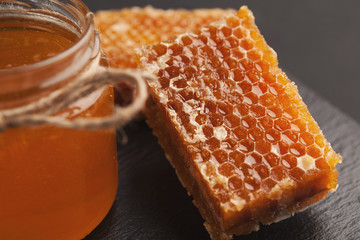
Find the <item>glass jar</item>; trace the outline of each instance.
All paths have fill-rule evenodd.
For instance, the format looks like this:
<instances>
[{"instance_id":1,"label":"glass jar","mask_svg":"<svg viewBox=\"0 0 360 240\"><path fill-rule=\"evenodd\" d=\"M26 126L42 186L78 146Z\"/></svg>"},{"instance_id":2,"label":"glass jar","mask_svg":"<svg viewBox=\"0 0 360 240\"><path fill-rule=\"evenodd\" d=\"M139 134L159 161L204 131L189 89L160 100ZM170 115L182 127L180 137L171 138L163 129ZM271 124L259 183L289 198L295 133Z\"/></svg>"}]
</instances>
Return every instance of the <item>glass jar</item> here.
<instances>
[{"instance_id":1,"label":"glass jar","mask_svg":"<svg viewBox=\"0 0 360 240\"><path fill-rule=\"evenodd\" d=\"M114 128L98 130L78 130L66 129L50 126L12 128L0 133L0 239L82 239L98 225L108 212L115 198L117 189L117 162L115 132ZM0 2L0 24L8 23L7 28L30 23L45 29L69 32L75 36L76 40L68 49L46 59L31 64L0 69L0 110L9 109L33 102L81 76L93 74L105 63L101 54L99 40L93 25L93 15L80 0L50 0L38 1L24 0L18 1L6 0ZM113 87L105 87L74 103L68 108L56 114L58 118L70 119L81 117L98 117L110 115L113 111Z\"/></svg>"}]
</instances>

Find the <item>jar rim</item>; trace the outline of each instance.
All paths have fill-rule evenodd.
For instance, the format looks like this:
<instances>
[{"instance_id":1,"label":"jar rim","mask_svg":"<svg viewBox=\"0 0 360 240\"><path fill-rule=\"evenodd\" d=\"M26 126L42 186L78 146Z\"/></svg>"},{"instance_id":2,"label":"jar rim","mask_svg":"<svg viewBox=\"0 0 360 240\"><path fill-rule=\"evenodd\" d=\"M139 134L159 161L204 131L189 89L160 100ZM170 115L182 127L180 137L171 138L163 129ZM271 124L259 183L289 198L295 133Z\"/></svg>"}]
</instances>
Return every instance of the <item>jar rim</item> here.
<instances>
[{"instance_id":1,"label":"jar rim","mask_svg":"<svg viewBox=\"0 0 360 240\"><path fill-rule=\"evenodd\" d=\"M40 61L31 64L19 66L7 69L0 69L0 76L5 75L12 74L34 70L45 66L53 64L64 58L68 57L78 51L88 40L91 36L94 27L93 24L94 15L88 8L81 0L70 0L73 4L78 4L81 9L85 12L84 20L85 24L84 25L84 29L79 36L79 40L75 42L75 43L65 50L55 55Z\"/></svg>"}]
</instances>

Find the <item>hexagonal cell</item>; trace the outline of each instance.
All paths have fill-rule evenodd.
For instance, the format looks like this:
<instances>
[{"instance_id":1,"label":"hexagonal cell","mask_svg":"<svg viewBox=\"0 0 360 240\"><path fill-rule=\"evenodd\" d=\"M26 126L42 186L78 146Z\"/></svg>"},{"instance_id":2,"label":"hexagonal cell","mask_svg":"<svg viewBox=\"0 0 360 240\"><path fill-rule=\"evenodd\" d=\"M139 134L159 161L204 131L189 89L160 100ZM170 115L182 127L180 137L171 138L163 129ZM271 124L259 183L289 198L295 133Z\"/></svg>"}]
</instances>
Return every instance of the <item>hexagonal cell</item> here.
<instances>
[{"instance_id":1,"label":"hexagonal cell","mask_svg":"<svg viewBox=\"0 0 360 240\"><path fill-rule=\"evenodd\" d=\"M256 119L250 116L246 116L242 118L241 119L241 125L246 128L249 129L251 129L255 127L256 125Z\"/></svg>"},{"instance_id":2,"label":"hexagonal cell","mask_svg":"<svg viewBox=\"0 0 360 240\"><path fill-rule=\"evenodd\" d=\"M288 154L287 154L281 157L281 165L288 169L291 169L297 166L297 158L292 155Z\"/></svg>"},{"instance_id":3,"label":"hexagonal cell","mask_svg":"<svg viewBox=\"0 0 360 240\"><path fill-rule=\"evenodd\" d=\"M242 189L243 185L243 183L242 179L238 176L233 176L228 179L228 186L230 190L235 190Z\"/></svg>"},{"instance_id":4,"label":"hexagonal cell","mask_svg":"<svg viewBox=\"0 0 360 240\"><path fill-rule=\"evenodd\" d=\"M238 105L238 104L242 104L243 98L244 98L242 94L237 92L233 92L233 93L227 95L227 99L229 104Z\"/></svg>"},{"instance_id":5,"label":"hexagonal cell","mask_svg":"<svg viewBox=\"0 0 360 240\"><path fill-rule=\"evenodd\" d=\"M225 115L225 119L224 121L225 125L229 127L230 128L234 128L240 125L240 118L234 115L227 115L226 117Z\"/></svg>"},{"instance_id":6,"label":"hexagonal cell","mask_svg":"<svg viewBox=\"0 0 360 240\"><path fill-rule=\"evenodd\" d=\"M301 156L305 155L306 151L304 146L299 143L295 143L290 146L290 153L297 157L301 157Z\"/></svg>"},{"instance_id":7,"label":"hexagonal cell","mask_svg":"<svg viewBox=\"0 0 360 240\"><path fill-rule=\"evenodd\" d=\"M316 168L320 169L318 170L330 169L329 165L328 164L324 158L318 158L317 160L316 158L315 164Z\"/></svg>"},{"instance_id":8,"label":"hexagonal cell","mask_svg":"<svg viewBox=\"0 0 360 240\"><path fill-rule=\"evenodd\" d=\"M198 124L203 125L207 122L208 116L209 115L199 114L195 117L195 120Z\"/></svg>"},{"instance_id":9,"label":"hexagonal cell","mask_svg":"<svg viewBox=\"0 0 360 240\"><path fill-rule=\"evenodd\" d=\"M247 39L243 39L240 41L240 45L243 49L248 50L250 50L254 48L254 44L251 40Z\"/></svg>"},{"instance_id":10,"label":"hexagonal cell","mask_svg":"<svg viewBox=\"0 0 360 240\"><path fill-rule=\"evenodd\" d=\"M268 117L264 117L262 118L261 118L257 121L259 121L259 125L264 131L265 129L265 131L273 128L273 120Z\"/></svg>"},{"instance_id":11,"label":"hexagonal cell","mask_svg":"<svg viewBox=\"0 0 360 240\"><path fill-rule=\"evenodd\" d=\"M255 104L259 103L258 102L258 96L255 94L251 92L249 93L248 93L244 95L244 99L243 102L250 105Z\"/></svg>"},{"instance_id":12,"label":"hexagonal cell","mask_svg":"<svg viewBox=\"0 0 360 240\"><path fill-rule=\"evenodd\" d=\"M260 96L265 95L268 89L267 85L265 83L261 82L258 83L252 87L252 92L256 94L258 96Z\"/></svg>"},{"instance_id":13,"label":"hexagonal cell","mask_svg":"<svg viewBox=\"0 0 360 240\"><path fill-rule=\"evenodd\" d=\"M240 163L241 164L244 162L245 158L245 154L241 153L238 151L233 151L235 152L230 152L229 155L229 161L234 163L237 167L240 167Z\"/></svg>"},{"instance_id":14,"label":"hexagonal cell","mask_svg":"<svg viewBox=\"0 0 360 240\"><path fill-rule=\"evenodd\" d=\"M239 146L239 150L244 153L252 152L254 149L254 144L251 140L247 139L243 139L245 140L240 141Z\"/></svg>"},{"instance_id":15,"label":"hexagonal cell","mask_svg":"<svg viewBox=\"0 0 360 240\"><path fill-rule=\"evenodd\" d=\"M254 178L252 177L246 177L244 180L244 188L250 191L257 191L260 187L260 182Z\"/></svg>"},{"instance_id":16,"label":"hexagonal cell","mask_svg":"<svg viewBox=\"0 0 360 240\"><path fill-rule=\"evenodd\" d=\"M279 107L273 106L266 109L266 111L267 116L268 116L274 119L278 118L282 116L282 111Z\"/></svg>"},{"instance_id":17,"label":"hexagonal cell","mask_svg":"<svg viewBox=\"0 0 360 240\"><path fill-rule=\"evenodd\" d=\"M265 154L270 152L271 150L271 144L266 141L262 140L260 140L255 143L255 147L256 151L260 153L261 154Z\"/></svg>"},{"instance_id":18,"label":"hexagonal cell","mask_svg":"<svg viewBox=\"0 0 360 240\"><path fill-rule=\"evenodd\" d=\"M313 135L307 132L303 132L305 133L301 133L300 136L299 140L301 141L299 142L305 146L308 146L313 144L314 143L314 139Z\"/></svg>"},{"instance_id":19,"label":"hexagonal cell","mask_svg":"<svg viewBox=\"0 0 360 240\"><path fill-rule=\"evenodd\" d=\"M222 38L226 37L225 38L230 36L231 34L232 36L232 28L227 27L229 26L224 26L220 29L219 34L219 36Z\"/></svg>"},{"instance_id":20,"label":"hexagonal cell","mask_svg":"<svg viewBox=\"0 0 360 240\"><path fill-rule=\"evenodd\" d=\"M245 55L245 53L242 49L238 48L235 48L231 49L231 56L235 58L236 59L240 59L238 60L244 59ZM240 65L239 66L240 68Z\"/></svg>"},{"instance_id":21,"label":"hexagonal cell","mask_svg":"<svg viewBox=\"0 0 360 240\"><path fill-rule=\"evenodd\" d=\"M256 166L255 169L256 173L257 172L261 179L265 179L269 177L270 173L270 171L266 166L262 165L258 166Z\"/></svg>"},{"instance_id":22,"label":"hexagonal cell","mask_svg":"<svg viewBox=\"0 0 360 240\"><path fill-rule=\"evenodd\" d=\"M184 46L188 46L188 45L192 44L193 40L191 37L192 36L187 35L183 35L181 38L181 42ZM166 48L166 46L165 45L161 44L162 46L163 45L161 48L164 50L164 46ZM166 53L167 52L161 51L164 52L162 55ZM159 45L160 45L160 44L157 44Z\"/></svg>"},{"instance_id":23,"label":"hexagonal cell","mask_svg":"<svg viewBox=\"0 0 360 240\"><path fill-rule=\"evenodd\" d=\"M219 148L220 146L220 142L217 138L213 137L205 141L205 143L211 151L212 151Z\"/></svg>"},{"instance_id":24,"label":"hexagonal cell","mask_svg":"<svg viewBox=\"0 0 360 240\"><path fill-rule=\"evenodd\" d=\"M266 107L269 107L274 105L278 102L277 101L276 97L269 93L265 93L264 95L260 96L259 101L260 104Z\"/></svg>"},{"instance_id":25,"label":"hexagonal cell","mask_svg":"<svg viewBox=\"0 0 360 240\"><path fill-rule=\"evenodd\" d=\"M224 61L224 66L227 66L228 69L237 69L238 65L238 64L237 60L231 57L227 57Z\"/></svg>"},{"instance_id":26,"label":"hexagonal cell","mask_svg":"<svg viewBox=\"0 0 360 240\"><path fill-rule=\"evenodd\" d=\"M213 101L205 101L204 108L204 113L206 114L213 113L217 111L217 106L215 102Z\"/></svg>"},{"instance_id":27,"label":"hexagonal cell","mask_svg":"<svg viewBox=\"0 0 360 240\"><path fill-rule=\"evenodd\" d=\"M213 137L213 132L214 134L213 127L210 125L204 125L203 127L202 125L202 130L206 138L210 138Z\"/></svg>"},{"instance_id":28,"label":"hexagonal cell","mask_svg":"<svg viewBox=\"0 0 360 240\"><path fill-rule=\"evenodd\" d=\"M174 43L172 44L168 47L168 51L171 55L175 56L180 55L183 51L183 46L182 46L179 44Z\"/></svg>"},{"instance_id":29,"label":"hexagonal cell","mask_svg":"<svg viewBox=\"0 0 360 240\"><path fill-rule=\"evenodd\" d=\"M250 114L255 117L257 118L264 117L265 115L265 108L259 105L252 105L250 108Z\"/></svg>"},{"instance_id":30,"label":"hexagonal cell","mask_svg":"<svg viewBox=\"0 0 360 240\"><path fill-rule=\"evenodd\" d=\"M291 98L286 94L284 93L282 94L281 94L278 96L279 102L282 108L284 108L284 109L292 107L292 102Z\"/></svg>"},{"instance_id":31,"label":"hexagonal cell","mask_svg":"<svg viewBox=\"0 0 360 240\"><path fill-rule=\"evenodd\" d=\"M243 81L245 76L245 72L237 68L232 70L232 75L234 79L235 82L239 82Z\"/></svg>"},{"instance_id":32,"label":"hexagonal cell","mask_svg":"<svg viewBox=\"0 0 360 240\"><path fill-rule=\"evenodd\" d=\"M270 167L274 167L278 165L280 161L280 157L276 154L272 152L269 153L265 155L264 154L264 159L266 162Z\"/></svg>"},{"instance_id":33,"label":"hexagonal cell","mask_svg":"<svg viewBox=\"0 0 360 240\"><path fill-rule=\"evenodd\" d=\"M154 49L157 55L157 57L159 57L165 54L166 52L167 54L167 46L163 45L165 44L160 43L159 44L153 45L153 49ZM190 38L189 41L192 41ZM188 36L187 38L189 38Z\"/></svg>"},{"instance_id":34,"label":"hexagonal cell","mask_svg":"<svg viewBox=\"0 0 360 240\"><path fill-rule=\"evenodd\" d=\"M224 46L226 46L230 48L237 48L239 45L239 40L231 36L232 37L228 37L225 41L224 39Z\"/></svg>"},{"instance_id":35,"label":"hexagonal cell","mask_svg":"<svg viewBox=\"0 0 360 240\"><path fill-rule=\"evenodd\" d=\"M251 92L252 88L252 83L250 82L244 81L240 81L242 82L237 83L239 90L241 90L241 93L244 94Z\"/></svg>"},{"instance_id":36,"label":"hexagonal cell","mask_svg":"<svg viewBox=\"0 0 360 240\"><path fill-rule=\"evenodd\" d=\"M265 139L270 142L272 143L276 143L276 142L280 141L280 136L281 136L279 132L277 130L273 129L270 129L265 132Z\"/></svg>"},{"instance_id":37,"label":"hexagonal cell","mask_svg":"<svg viewBox=\"0 0 360 240\"><path fill-rule=\"evenodd\" d=\"M290 107L292 108L287 108L285 109L283 114L285 115L283 116L289 120L294 120L298 118L299 116L298 110L296 108Z\"/></svg>"},{"instance_id":38,"label":"hexagonal cell","mask_svg":"<svg viewBox=\"0 0 360 240\"><path fill-rule=\"evenodd\" d=\"M231 138L228 138L224 140L221 143L221 148L226 149L230 149L228 150L235 148L237 145L237 141L235 141L235 140Z\"/></svg>"},{"instance_id":39,"label":"hexagonal cell","mask_svg":"<svg viewBox=\"0 0 360 240\"><path fill-rule=\"evenodd\" d=\"M232 176L235 172L236 167L232 164L228 162L224 162L226 163L222 163L218 168L218 172L222 175L226 177L228 177Z\"/></svg>"},{"instance_id":40,"label":"hexagonal cell","mask_svg":"<svg viewBox=\"0 0 360 240\"><path fill-rule=\"evenodd\" d=\"M224 58L224 59L229 57L231 53L230 49L224 46L219 46L215 51L216 55L220 57Z\"/></svg>"},{"instance_id":41,"label":"hexagonal cell","mask_svg":"<svg viewBox=\"0 0 360 240\"><path fill-rule=\"evenodd\" d=\"M246 32L243 31L243 28L239 27L238 27L234 29L233 30L233 35L237 37L239 39L241 39L246 36Z\"/></svg>"},{"instance_id":42,"label":"hexagonal cell","mask_svg":"<svg viewBox=\"0 0 360 240\"><path fill-rule=\"evenodd\" d=\"M281 135L281 139L285 142L289 144L292 144L298 141L298 133L294 131L288 130L286 131L284 131Z\"/></svg>"},{"instance_id":43,"label":"hexagonal cell","mask_svg":"<svg viewBox=\"0 0 360 240\"><path fill-rule=\"evenodd\" d=\"M262 73L262 76L264 80L266 83L271 85L272 84L276 82L276 77L273 73L269 71L270 72L266 72ZM270 88L269 91L270 93Z\"/></svg>"},{"instance_id":44,"label":"hexagonal cell","mask_svg":"<svg viewBox=\"0 0 360 240\"><path fill-rule=\"evenodd\" d=\"M272 169L271 170L271 178L276 181L280 181L286 177L286 173L282 166L277 166Z\"/></svg>"},{"instance_id":45,"label":"hexagonal cell","mask_svg":"<svg viewBox=\"0 0 360 240\"><path fill-rule=\"evenodd\" d=\"M200 48L200 54L204 56L210 57L214 55L214 51L213 48L209 47L211 46L206 45Z\"/></svg>"},{"instance_id":46,"label":"hexagonal cell","mask_svg":"<svg viewBox=\"0 0 360 240\"><path fill-rule=\"evenodd\" d=\"M283 93L284 92L284 88L283 86L276 83L274 83L270 85L269 88L269 92L274 95L277 96Z\"/></svg>"},{"instance_id":47,"label":"hexagonal cell","mask_svg":"<svg viewBox=\"0 0 360 240\"><path fill-rule=\"evenodd\" d=\"M241 117L247 116L249 112L249 106L245 104L242 104L242 103L234 107L234 114Z\"/></svg>"},{"instance_id":48,"label":"hexagonal cell","mask_svg":"<svg viewBox=\"0 0 360 240\"><path fill-rule=\"evenodd\" d=\"M220 149L215 151L214 150L213 154L218 163L220 163L220 164L228 161L228 153L224 150Z\"/></svg>"},{"instance_id":49,"label":"hexagonal cell","mask_svg":"<svg viewBox=\"0 0 360 240\"><path fill-rule=\"evenodd\" d=\"M215 113L211 114L210 114L209 118L211 123L214 127L220 126L222 125L224 121L224 117L220 114Z\"/></svg>"},{"instance_id":50,"label":"hexagonal cell","mask_svg":"<svg viewBox=\"0 0 360 240\"><path fill-rule=\"evenodd\" d=\"M307 154L316 159L317 158L321 157L322 156L322 152L316 145L312 145L308 147L307 148Z\"/></svg>"},{"instance_id":51,"label":"hexagonal cell","mask_svg":"<svg viewBox=\"0 0 360 240\"><path fill-rule=\"evenodd\" d=\"M255 62L260 60L261 58L260 54L256 51L254 50L249 51L247 53L247 57L253 61Z\"/></svg>"},{"instance_id":52,"label":"hexagonal cell","mask_svg":"<svg viewBox=\"0 0 360 240\"><path fill-rule=\"evenodd\" d=\"M246 73L246 75L249 81L253 84L255 84L260 81L261 77L261 74L257 72L251 71L250 71ZM254 65L255 67L255 64Z\"/></svg>"},{"instance_id":53,"label":"hexagonal cell","mask_svg":"<svg viewBox=\"0 0 360 240\"><path fill-rule=\"evenodd\" d=\"M246 138L247 137L247 133L246 129L242 127L239 127L232 130L232 134L233 132L232 137L234 137L237 141L238 139L238 141Z\"/></svg>"},{"instance_id":54,"label":"hexagonal cell","mask_svg":"<svg viewBox=\"0 0 360 240\"><path fill-rule=\"evenodd\" d=\"M258 165L256 164L261 164L262 162L262 156L256 153L251 153L253 154L246 155L245 159L245 163L249 165L249 166Z\"/></svg>"},{"instance_id":55,"label":"hexagonal cell","mask_svg":"<svg viewBox=\"0 0 360 240\"><path fill-rule=\"evenodd\" d=\"M262 131L260 128L256 127L250 130L249 131L248 135L249 139L254 140L252 141L257 141L261 139L263 139L264 135L263 129Z\"/></svg>"},{"instance_id":56,"label":"hexagonal cell","mask_svg":"<svg viewBox=\"0 0 360 240\"><path fill-rule=\"evenodd\" d=\"M218 105L218 110L220 114L225 115L232 114L233 112L233 106L226 103L219 102Z\"/></svg>"},{"instance_id":57,"label":"hexagonal cell","mask_svg":"<svg viewBox=\"0 0 360 240\"><path fill-rule=\"evenodd\" d=\"M279 118L274 121L274 125L275 129L276 129L280 131L284 131L291 128L290 122L287 119L283 118Z\"/></svg>"},{"instance_id":58,"label":"hexagonal cell","mask_svg":"<svg viewBox=\"0 0 360 240\"><path fill-rule=\"evenodd\" d=\"M305 132L307 128L306 126L306 122L300 119L296 119L291 122L291 130L298 132Z\"/></svg>"}]
</instances>

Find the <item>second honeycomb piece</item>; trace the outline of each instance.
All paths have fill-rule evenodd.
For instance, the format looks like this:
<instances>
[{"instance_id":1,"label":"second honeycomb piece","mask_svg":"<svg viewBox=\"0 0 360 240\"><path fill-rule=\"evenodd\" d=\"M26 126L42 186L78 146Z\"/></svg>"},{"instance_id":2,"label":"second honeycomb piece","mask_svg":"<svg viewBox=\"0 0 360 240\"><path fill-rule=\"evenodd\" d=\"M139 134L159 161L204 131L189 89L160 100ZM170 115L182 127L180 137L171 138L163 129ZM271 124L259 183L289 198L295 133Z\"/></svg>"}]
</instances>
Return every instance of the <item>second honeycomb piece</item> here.
<instances>
[{"instance_id":1,"label":"second honeycomb piece","mask_svg":"<svg viewBox=\"0 0 360 240\"><path fill-rule=\"evenodd\" d=\"M157 9L149 6L144 8L136 7L126 8L119 10L112 10L100 11L95 14L95 24L99 31L103 49L107 55L109 59L110 66L116 68L137 68L135 52L135 48L139 48L143 45L153 44L168 40L182 33L189 31L194 31L199 28L207 25L229 14L234 14L236 10L228 9L198 9L194 10L176 9L171 9L167 10Z\"/></svg>"}]
</instances>

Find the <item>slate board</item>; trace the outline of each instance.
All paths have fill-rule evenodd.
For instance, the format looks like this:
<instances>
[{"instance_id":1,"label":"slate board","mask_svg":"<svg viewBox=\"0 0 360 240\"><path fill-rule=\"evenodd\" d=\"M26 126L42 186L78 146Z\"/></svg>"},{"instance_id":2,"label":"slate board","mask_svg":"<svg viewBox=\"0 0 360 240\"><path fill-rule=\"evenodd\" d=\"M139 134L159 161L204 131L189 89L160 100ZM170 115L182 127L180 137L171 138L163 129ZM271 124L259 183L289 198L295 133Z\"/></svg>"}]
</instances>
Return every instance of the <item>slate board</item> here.
<instances>
[{"instance_id":1,"label":"slate board","mask_svg":"<svg viewBox=\"0 0 360 240\"><path fill-rule=\"evenodd\" d=\"M128 144L124 146L119 144L118 149L119 171L119 183L118 194L114 204L108 215L103 221L85 240L109 240L118 239L145 240L149 239L164 240L189 240L210 239L203 225L203 220L176 176L175 172L164 156L163 152L157 141L144 121L137 121L130 124L125 130L129 139ZM310 111L319 124L328 140L332 143L333 148L343 156L344 162L337 167L339 171L339 189L334 193L329 195L326 199L289 219L267 226L262 226L260 231L245 236L237 237L238 240L258 239L267 240L274 239L278 240L285 239L303 240L308 239L321 240L360 239L360 168L359 164L360 150L360 125L324 100L312 91L296 81L301 94Z\"/></svg>"}]
</instances>

